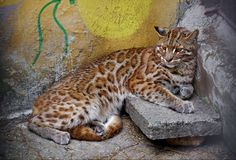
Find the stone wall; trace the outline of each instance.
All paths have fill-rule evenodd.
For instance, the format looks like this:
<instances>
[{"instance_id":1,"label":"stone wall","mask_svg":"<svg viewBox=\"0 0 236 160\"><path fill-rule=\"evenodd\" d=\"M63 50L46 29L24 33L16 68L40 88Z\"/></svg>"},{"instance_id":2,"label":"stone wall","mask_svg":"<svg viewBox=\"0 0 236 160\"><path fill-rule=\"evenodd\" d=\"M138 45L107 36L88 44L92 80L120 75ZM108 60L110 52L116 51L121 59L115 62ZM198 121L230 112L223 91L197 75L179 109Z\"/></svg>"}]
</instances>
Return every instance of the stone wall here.
<instances>
[{"instance_id":1,"label":"stone wall","mask_svg":"<svg viewBox=\"0 0 236 160\"><path fill-rule=\"evenodd\" d=\"M198 28L200 32L198 40L199 45L198 56L198 70L195 83L195 87L198 95L202 96L207 102L213 104L215 110L217 110L221 114L223 122L223 135L228 146L235 152L236 144L236 44L235 46L236 38L236 20L234 15L236 6L235 1L205 0L195 2L192 7L187 10L181 19L178 25L180 26L184 26L191 30Z\"/></svg>"}]
</instances>

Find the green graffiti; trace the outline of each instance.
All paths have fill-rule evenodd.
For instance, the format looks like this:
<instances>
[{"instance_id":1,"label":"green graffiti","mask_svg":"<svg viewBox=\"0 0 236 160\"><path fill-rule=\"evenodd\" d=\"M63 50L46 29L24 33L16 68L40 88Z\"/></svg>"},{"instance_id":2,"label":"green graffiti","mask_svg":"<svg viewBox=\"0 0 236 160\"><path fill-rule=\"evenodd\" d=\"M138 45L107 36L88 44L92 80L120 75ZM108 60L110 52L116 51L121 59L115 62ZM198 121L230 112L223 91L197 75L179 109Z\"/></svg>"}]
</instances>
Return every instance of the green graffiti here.
<instances>
[{"instance_id":1,"label":"green graffiti","mask_svg":"<svg viewBox=\"0 0 236 160\"><path fill-rule=\"evenodd\" d=\"M71 5L75 3L75 0L70 0L70 3Z\"/></svg>"},{"instance_id":2,"label":"green graffiti","mask_svg":"<svg viewBox=\"0 0 236 160\"><path fill-rule=\"evenodd\" d=\"M53 15L54 21L55 21L57 25L61 30L64 34L65 44L64 52L65 54L64 54L63 58L65 58L66 55L65 55L66 53L67 55L68 49L68 35L66 30L65 29L58 20L56 16L56 14L58 7L60 3L56 3L53 10Z\"/></svg>"},{"instance_id":3,"label":"green graffiti","mask_svg":"<svg viewBox=\"0 0 236 160\"><path fill-rule=\"evenodd\" d=\"M34 66L37 62L39 57L40 57L42 50L43 39L41 25L41 16L45 9L50 5L54 3L55 3L55 5L53 9L53 18L55 22L59 28L64 34L64 37L65 45L63 59L65 58L68 52L68 46L69 48L68 39L68 34L66 30L59 21L56 16L57 10L61 2L61 0L52 0L44 5L40 11L38 15L37 27L39 39L39 45L38 50L33 60L32 66L33 64ZM70 3L71 5L75 3L75 0L70 0Z\"/></svg>"}]
</instances>

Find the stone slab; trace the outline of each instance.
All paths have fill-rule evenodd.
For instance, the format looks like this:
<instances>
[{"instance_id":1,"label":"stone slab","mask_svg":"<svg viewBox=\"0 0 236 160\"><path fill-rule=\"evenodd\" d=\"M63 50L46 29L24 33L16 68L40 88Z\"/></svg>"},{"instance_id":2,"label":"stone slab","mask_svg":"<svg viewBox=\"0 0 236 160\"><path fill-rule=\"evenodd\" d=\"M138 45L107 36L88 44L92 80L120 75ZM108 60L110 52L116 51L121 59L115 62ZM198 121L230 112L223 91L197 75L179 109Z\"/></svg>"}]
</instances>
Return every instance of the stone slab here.
<instances>
[{"instance_id":1,"label":"stone slab","mask_svg":"<svg viewBox=\"0 0 236 160\"><path fill-rule=\"evenodd\" d=\"M220 115L215 111L213 107L209 105L203 100L196 96L192 99L195 108L195 112L193 114L189 114L179 113L172 110L168 108L150 103L139 98L129 98L126 100L125 109L126 111L134 122L148 138L152 140L185 137L217 135L221 134L222 127L221 122Z\"/></svg>"}]
</instances>

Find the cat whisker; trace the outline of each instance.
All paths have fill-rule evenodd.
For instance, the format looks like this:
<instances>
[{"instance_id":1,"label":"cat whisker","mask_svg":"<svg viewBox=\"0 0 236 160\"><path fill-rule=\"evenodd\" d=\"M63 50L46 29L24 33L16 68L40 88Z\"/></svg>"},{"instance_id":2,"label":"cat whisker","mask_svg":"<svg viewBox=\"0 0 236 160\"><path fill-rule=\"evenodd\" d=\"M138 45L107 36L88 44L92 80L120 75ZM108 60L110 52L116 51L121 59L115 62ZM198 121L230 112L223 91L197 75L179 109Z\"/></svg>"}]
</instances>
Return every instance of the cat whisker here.
<instances>
[{"instance_id":1,"label":"cat whisker","mask_svg":"<svg viewBox=\"0 0 236 160\"><path fill-rule=\"evenodd\" d=\"M172 52L173 53L175 53L176 49L175 47Z\"/></svg>"}]
</instances>

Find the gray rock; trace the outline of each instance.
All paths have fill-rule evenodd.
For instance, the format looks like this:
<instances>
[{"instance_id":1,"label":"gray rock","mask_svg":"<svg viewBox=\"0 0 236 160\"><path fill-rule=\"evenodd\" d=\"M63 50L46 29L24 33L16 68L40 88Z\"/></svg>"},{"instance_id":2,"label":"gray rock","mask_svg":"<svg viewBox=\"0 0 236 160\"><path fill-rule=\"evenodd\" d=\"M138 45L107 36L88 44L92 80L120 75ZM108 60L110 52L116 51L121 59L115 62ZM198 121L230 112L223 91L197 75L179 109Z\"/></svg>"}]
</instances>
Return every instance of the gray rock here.
<instances>
[{"instance_id":1,"label":"gray rock","mask_svg":"<svg viewBox=\"0 0 236 160\"><path fill-rule=\"evenodd\" d=\"M223 134L225 141L232 151L236 153L236 104L236 53L236 25L235 12L236 1L228 0L227 2L218 0L195 0L195 4L187 10L179 22L178 26L183 26L190 30L199 29L198 44L199 44L198 55L198 67L194 86L197 94L203 97L206 97L210 103L219 109L221 115L223 127Z\"/></svg>"},{"instance_id":2,"label":"gray rock","mask_svg":"<svg viewBox=\"0 0 236 160\"><path fill-rule=\"evenodd\" d=\"M194 160L205 159L212 159L216 160L227 159L235 159L236 157L228 151L221 137L218 136L208 137L204 145L192 148L186 147L180 147L168 146L158 141L149 141L126 115L122 117L123 125L123 130L119 134L112 138L101 142L80 141L72 139L68 145L59 145L49 140L43 138L29 131L24 120L16 119L7 120L3 123L0 122L0 159L6 160L10 160L14 159L19 160L36 160L40 159L51 160L64 160L93 159L107 159L111 160L116 159L166 159L175 160L190 159Z\"/></svg>"},{"instance_id":3,"label":"gray rock","mask_svg":"<svg viewBox=\"0 0 236 160\"><path fill-rule=\"evenodd\" d=\"M192 100L196 111L192 114L184 114L178 113L168 108L150 103L141 99L137 98L128 98L126 101L126 105L125 109L135 123L148 138L153 140L160 139L164 139L181 137L194 136L200 136L217 135L221 134L221 128L222 128L220 119L220 115L210 106L198 97L194 97Z\"/></svg>"}]
</instances>

